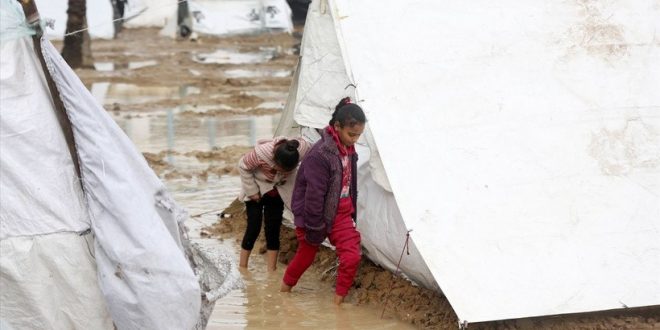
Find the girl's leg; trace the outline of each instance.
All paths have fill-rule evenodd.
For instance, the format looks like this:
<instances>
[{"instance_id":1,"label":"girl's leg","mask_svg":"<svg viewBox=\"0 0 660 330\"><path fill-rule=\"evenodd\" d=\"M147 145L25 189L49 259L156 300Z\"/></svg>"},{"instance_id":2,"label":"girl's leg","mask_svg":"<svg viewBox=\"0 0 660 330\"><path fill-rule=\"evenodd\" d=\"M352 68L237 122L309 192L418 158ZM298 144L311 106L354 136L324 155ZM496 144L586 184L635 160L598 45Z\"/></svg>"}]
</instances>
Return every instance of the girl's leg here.
<instances>
[{"instance_id":1,"label":"girl's leg","mask_svg":"<svg viewBox=\"0 0 660 330\"><path fill-rule=\"evenodd\" d=\"M268 270L275 271L277 263L277 258L280 246L280 231L282 220L282 215L284 207L283 201L279 195L271 196L265 194L262 200L264 207L265 235L267 246L267 262Z\"/></svg>"},{"instance_id":2,"label":"girl's leg","mask_svg":"<svg viewBox=\"0 0 660 330\"><path fill-rule=\"evenodd\" d=\"M361 238L360 233L356 230L352 219L348 213L343 216L336 218L333 225L333 229L329 237L331 243L335 246L337 254L339 258L339 263L338 274L336 284L336 290L335 303L339 304L343 301L343 297L347 295L356 274L361 258L361 245L360 247Z\"/></svg>"},{"instance_id":3,"label":"girl's leg","mask_svg":"<svg viewBox=\"0 0 660 330\"><path fill-rule=\"evenodd\" d=\"M304 229L296 227L296 233L298 240L298 247L295 255L287 267L284 276L281 291L285 292L289 292L293 286L295 286L302 275L312 263L319 248L319 246L312 245L307 242L304 237L305 233Z\"/></svg>"},{"instance_id":4,"label":"girl's leg","mask_svg":"<svg viewBox=\"0 0 660 330\"><path fill-rule=\"evenodd\" d=\"M262 202L248 201L246 203L247 222L247 226L241 245L242 250L240 254L239 267L247 268L250 254L259 235L262 223Z\"/></svg>"}]
</instances>

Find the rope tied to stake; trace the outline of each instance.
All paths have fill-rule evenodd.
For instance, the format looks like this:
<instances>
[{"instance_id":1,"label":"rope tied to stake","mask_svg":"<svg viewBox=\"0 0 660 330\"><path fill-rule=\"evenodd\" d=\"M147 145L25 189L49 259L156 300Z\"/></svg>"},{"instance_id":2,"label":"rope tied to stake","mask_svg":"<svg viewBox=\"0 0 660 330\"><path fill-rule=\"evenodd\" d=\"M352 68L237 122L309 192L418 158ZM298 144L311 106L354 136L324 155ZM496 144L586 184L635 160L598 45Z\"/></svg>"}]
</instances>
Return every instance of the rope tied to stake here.
<instances>
[{"instance_id":1,"label":"rope tied to stake","mask_svg":"<svg viewBox=\"0 0 660 330\"><path fill-rule=\"evenodd\" d=\"M405 242L395 271L392 278L391 284L388 291L388 295L384 304L384 305L380 318L383 319L386 308L389 301L394 284L394 279L398 276L404 252L407 254L405 255L410 255L409 248L409 244L410 232L413 230L411 229L407 231L406 236Z\"/></svg>"}]
</instances>

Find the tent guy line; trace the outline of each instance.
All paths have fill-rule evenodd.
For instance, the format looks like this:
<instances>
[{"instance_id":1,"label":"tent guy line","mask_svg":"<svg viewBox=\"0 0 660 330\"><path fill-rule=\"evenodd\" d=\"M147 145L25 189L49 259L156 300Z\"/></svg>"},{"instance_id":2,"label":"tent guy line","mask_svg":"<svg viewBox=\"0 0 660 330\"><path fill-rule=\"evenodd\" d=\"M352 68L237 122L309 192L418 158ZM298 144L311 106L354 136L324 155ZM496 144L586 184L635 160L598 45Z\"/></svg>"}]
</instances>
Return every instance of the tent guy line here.
<instances>
[{"instance_id":1,"label":"tent guy line","mask_svg":"<svg viewBox=\"0 0 660 330\"><path fill-rule=\"evenodd\" d=\"M405 251L406 255L410 255L409 245L410 237L410 233L413 229L409 229L406 233L406 237L397 266L391 281L389 291L388 289L388 294L386 298L380 318L383 319L387 305L389 301L394 284L394 278L399 275L400 265L402 261L404 254Z\"/></svg>"}]
</instances>

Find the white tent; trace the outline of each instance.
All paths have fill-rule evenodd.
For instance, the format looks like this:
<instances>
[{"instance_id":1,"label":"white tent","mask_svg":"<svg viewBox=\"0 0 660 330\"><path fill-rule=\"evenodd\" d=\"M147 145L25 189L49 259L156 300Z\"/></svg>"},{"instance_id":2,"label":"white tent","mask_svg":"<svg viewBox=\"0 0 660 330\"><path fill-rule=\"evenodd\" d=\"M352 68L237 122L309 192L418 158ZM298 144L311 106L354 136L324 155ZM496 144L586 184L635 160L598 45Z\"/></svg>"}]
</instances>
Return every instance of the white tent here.
<instances>
[{"instance_id":1,"label":"white tent","mask_svg":"<svg viewBox=\"0 0 660 330\"><path fill-rule=\"evenodd\" d=\"M96 39L112 39L115 35L115 26L113 22L113 8L110 0L86 0L86 11L87 25L90 37ZM42 17L52 22L52 26L44 30L46 34L51 40L63 40L66 29L67 21L68 0L49 0L47 1L40 1L37 3ZM129 21L147 9L141 0L128 0L125 6L123 18L125 22Z\"/></svg>"},{"instance_id":2,"label":"white tent","mask_svg":"<svg viewBox=\"0 0 660 330\"><path fill-rule=\"evenodd\" d=\"M660 30L660 9L655 1L562 2L544 1L432 1L403 2L320 0L311 4L305 26L300 63L278 134L300 133L313 138L316 129L325 126L339 98L350 94L366 110L369 124L360 146L358 227L370 259L390 269L395 269L409 229L413 245L410 256L404 255L401 267L405 276L427 287L440 286L462 323L660 305L660 69L660 44L655 33Z\"/></svg>"},{"instance_id":3,"label":"white tent","mask_svg":"<svg viewBox=\"0 0 660 330\"><path fill-rule=\"evenodd\" d=\"M273 31L292 32L293 26L291 19L291 10L285 0L187 0L192 23L192 31L202 34L211 35L222 35L256 33L267 31ZM143 14L127 23L125 27L164 27L160 34L172 37L176 35L177 19L177 2L166 3L155 0L145 0L147 8Z\"/></svg>"},{"instance_id":4,"label":"white tent","mask_svg":"<svg viewBox=\"0 0 660 330\"><path fill-rule=\"evenodd\" d=\"M89 29L90 38L111 39L114 37L113 10L110 0L86 0L87 25ZM46 34L50 39L57 40L63 40L67 23L67 18L68 0L49 0L47 1L39 1L37 4L40 9L41 16L52 20L52 27L45 30Z\"/></svg>"},{"instance_id":5,"label":"white tent","mask_svg":"<svg viewBox=\"0 0 660 330\"><path fill-rule=\"evenodd\" d=\"M285 0L187 0L193 31L199 34L212 35L225 35L259 33L267 31L280 31L290 33L293 29L290 8ZM177 28L177 10L180 1L138 0L129 0L125 6L124 21L123 26L128 28L147 27L163 27L161 34L171 37L175 36ZM91 38L110 39L114 37L115 29L113 22L113 8L110 0L87 0L87 24ZM45 30L46 34L51 39L63 39L66 28L68 4L66 0L51 0L38 3L41 12L41 16L52 21L53 25Z\"/></svg>"},{"instance_id":6,"label":"white tent","mask_svg":"<svg viewBox=\"0 0 660 330\"><path fill-rule=\"evenodd\" d=\"M126 136L94 98L45 37L39 38L36 47L26 27L22 10L17 1L2 0L1 14L0 99L0 250L0 320L16 328L48 328L113 329L113 324L119 329L190 329L203 324L209 310L200 311L202 297L211 304L235 285L238 279L225 264L214 263L223 270L220 277L202 266L194 273L188 258L195 264L210 260L207 252L191 250L182 232L186 214L169 196L164 186ZM213 279L214 283L206 283L202 293L197 275L203 280ZM54 98L47 82L47 75L52 77ZM44 61L43 67L37 55L38 48Z\"/></svg>"}]
</instances>

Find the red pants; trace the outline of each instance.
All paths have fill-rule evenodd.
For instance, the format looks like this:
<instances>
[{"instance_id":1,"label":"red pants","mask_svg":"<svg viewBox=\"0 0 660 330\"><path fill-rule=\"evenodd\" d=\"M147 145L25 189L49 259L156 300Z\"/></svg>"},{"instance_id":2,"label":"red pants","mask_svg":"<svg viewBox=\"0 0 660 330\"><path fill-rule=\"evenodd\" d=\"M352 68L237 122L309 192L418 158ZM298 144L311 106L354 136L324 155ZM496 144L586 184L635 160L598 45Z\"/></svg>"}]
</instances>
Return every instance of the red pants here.
<instances>
[{"instance_id":1,"label":"red pants","mask_svg":"<svg viewBox=\"0 0 660 330\"><path fill-rule=\"evenodd\" d=\"M346 296L352 284L361 259L361 252L360 245L361 239L360 234L355 228L351 215L353 210L351 198L342 198L338 207L338 212L333 224L332 230L328 237L331 244L335 247L339 260L338 274L336 284L336 294L342 296ZM297 226L296 233L299 244L295 255L289 264L284 275L283 281L286 285L295 286L302 275L312 263L319 248L320 247L308 243L305 239L305 230Z\"/></svg>"}]
</instances>

